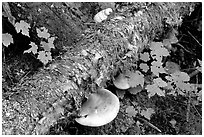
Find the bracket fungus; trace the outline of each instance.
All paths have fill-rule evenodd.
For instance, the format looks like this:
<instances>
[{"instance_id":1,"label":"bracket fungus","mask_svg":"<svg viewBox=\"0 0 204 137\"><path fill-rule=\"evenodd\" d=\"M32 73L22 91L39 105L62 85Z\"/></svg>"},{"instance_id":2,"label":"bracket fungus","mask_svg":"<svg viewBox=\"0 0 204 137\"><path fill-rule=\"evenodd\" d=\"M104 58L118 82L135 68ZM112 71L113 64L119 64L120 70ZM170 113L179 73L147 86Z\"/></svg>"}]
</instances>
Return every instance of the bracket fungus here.
<instances>
[{"instance_id":1,"label":"bracket fungus","mask_svg":"<svg viewBox=\"0 0 204 137\"><path fill-rule=\"evenodd\" d=\"M130 88L130 86L128 82L128 78L123 74L121 74L123 73L119 74L119 76L118 76L113 80L113 84L114 84L116 88L120 89L125 90Z\"/></svg>"},{"instance_id":2,"label":"bracket fungus","mask_svg":"<svg viewBox=\"0 0 204 137\"><path fill-rule=\"evenodd\" d=\"M108 17L108 15L112 14L110 13L114 11L110 8L106 8L108 9L105 9L97 13L94 17L94 21L97 23L103 22L102 21L107 19Z\"/></svg>"},{"instance_id":3,"label":"bracket fungus","mask_svg":"<svg viewBox=\"0 0 204 137\"><path fill-rule=\"evenodd\" d=\"M93 93L91 94L86 102L82 104L81 111L80 109L79 114L80 118L76 118L75 121L82 125L94 127L102 126L110 122L116 117L119 110L120 105L118 97L108 90L104 89L99 89L97 93Z\"/></svg>"}]
</instances>

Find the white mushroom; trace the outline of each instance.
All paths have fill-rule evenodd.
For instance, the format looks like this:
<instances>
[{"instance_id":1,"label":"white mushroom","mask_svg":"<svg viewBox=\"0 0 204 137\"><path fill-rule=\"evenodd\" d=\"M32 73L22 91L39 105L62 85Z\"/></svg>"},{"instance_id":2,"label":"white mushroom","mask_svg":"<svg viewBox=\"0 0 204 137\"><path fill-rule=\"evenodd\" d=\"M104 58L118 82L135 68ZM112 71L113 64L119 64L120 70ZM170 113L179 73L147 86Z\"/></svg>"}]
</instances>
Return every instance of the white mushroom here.
<instances>
[{"instance_id":1,"label":"white mushroom","mask_svg":"<svg viewBox=\"0 0 204 137\"><path fill-rule=\"evenodd\" d=\"M110 15L110 14L113 10L110 8L106 8L108 9L105 9L97 13L94 17L94 21L97 23L103 22L102 21L107 19L108 15Z\"/></svg>"},{"instance_id":2,"label":"white mushroom","mask_svg":"<svg viewBox=\"0 0 204 137\"><path fill-rule=\"evenodd\" d=\"M122 74L118 74L120 75L116 77L113 81L113 83L115 86L116 87L119 89L125 90L130 88L130 86L128 82L128 78L126 77L125 76L125 75L121 73Z\"/></svg>"},{"instance_id":3,"label":"white mushroom","mask_svg":"<svg viewBox=\"0 0 204 137\"><path fill-rule=\"evenodd\" d=\"M104 125L110 122L116 117L118 112L119 112L119 106L120 108L119 100L116 95L115 95L111 92L109 90L103 89L99 89L97 93L95 93L91 94L87 101L83 104L79 113L79 115L82 117L74 119L79 123L79 124L87 126L95 127Z\"/></svg>"}]
</instances>

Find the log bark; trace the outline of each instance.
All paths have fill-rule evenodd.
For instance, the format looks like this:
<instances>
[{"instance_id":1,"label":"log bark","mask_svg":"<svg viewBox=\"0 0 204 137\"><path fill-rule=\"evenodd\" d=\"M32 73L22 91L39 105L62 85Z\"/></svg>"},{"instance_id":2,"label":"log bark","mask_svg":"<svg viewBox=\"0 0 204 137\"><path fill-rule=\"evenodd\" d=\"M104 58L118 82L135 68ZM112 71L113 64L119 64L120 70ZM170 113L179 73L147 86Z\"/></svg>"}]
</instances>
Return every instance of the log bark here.
<instances>
[{"instance_id":1,"label":"log bark","mask_svg":"<svg viewBox=\"0 0 204 137\"><path fill-rule=\"evenodd\" d=\"M50 65L46 69L42 69L32 77L24 79L23 83L17 87L18 94L13 94L10 100L3 100L2 104L3 106L3 134L46 134L51 126L57 123L60 118L65 116L71 122L75 121L72 117L80 107L84 95L90 92L94 92L99 87L107 87L106 82L111 80L119 71L124 71L137 69L138 53L154 39L160 37L164 30L164 18L168 19L170 26L179 25L181 22L180 18L184 12L180 9L194 7L195 3L186 3L182 4L176 3L157 3L139 4L123 11L119 10L111 16L109 20L100 24L96 24L85 30L84 22L89 22L92 13L87 14L83 11L88 11L89 9L84 7L83 3L54 3L54 8L51 8L53 3L34 3L32 4L24 3L25 16L31 14L31 20L37 21L39 25L42 24L60 39L56 44L57 47L66 47L67 51L60 59L56 60ZM17 5L13 3L9 5L18 12L19 8L13 8ZM17 12L11 14L18 20ZM133 13L129 12L134 8L139 11ZM121 16L122 20L115 18ZM94 7L93 3L89 7ZM39 13L39 7L42 11Z\"/></svg>"}]
</instances>

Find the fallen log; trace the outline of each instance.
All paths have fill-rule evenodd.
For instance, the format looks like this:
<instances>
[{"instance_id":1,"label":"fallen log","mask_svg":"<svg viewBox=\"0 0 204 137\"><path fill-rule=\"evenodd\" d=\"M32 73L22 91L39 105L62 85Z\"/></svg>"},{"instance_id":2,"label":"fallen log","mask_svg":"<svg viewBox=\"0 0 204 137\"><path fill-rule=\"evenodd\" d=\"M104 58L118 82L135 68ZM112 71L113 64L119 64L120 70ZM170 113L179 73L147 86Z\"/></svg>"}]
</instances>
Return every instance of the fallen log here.
<instances>
[{"instance_id":1,"label":"fallen log","mask_svg":"<svg viewBox=\"0 0 204 137\"><path fill-rule=\"evenodd\" d=\"M82 102L82 98L87 94L94 91L99 87L107 88L107 81L111 81L114 76L119 72L123 72L129 70L137 70L138 53L148 46L148 43L154 39L159 39L164 31L165 25L168 21L169 26L177 26L182 23L181 17L189 14L189 10L183 11L181 9L193 8L196 3L149 3L131 4L125 9L117 10L104 22L100 24L94 24L83 32L83 23L80 19L80 17L86 14L79 10L82 5L81 5L74 11L72 6L76 6L75 4L67 3L65 7L62 3L57 3L56 9L50 9L51 3L39 3L39 7L53 11L53 18L57 17L61 25L67 27L59 29L64 33L57 44L57 46L63 43L68 44L66 53L57 60L56 60L46 68L41 70L36 74L31 77L26 77L20 85L16 87L18 94L13 94L10 100L3 100L2 105L3 103L3 134L46 134L51 126L57 123L57 121L62 117L66 117L71 122L75 121L72 117L80 107ZM60 36L62 36L58 30L53 30L50 26L51 31ZM62 8L65 9L69 6L68 11L64 13L58 9ZM36 16L36 20L38 19L37 12L33 12ZM72 13L78 13L78 16ZM30 9L33 5L28 6ZM166 18L167 22L163 23ZM41 15L39 19L43 19ZM43 20L39 21L43 24ZM70 35L71 39L66 35ZM56 21L55 25L59 23Z\"/></svg>"}]
</instances>

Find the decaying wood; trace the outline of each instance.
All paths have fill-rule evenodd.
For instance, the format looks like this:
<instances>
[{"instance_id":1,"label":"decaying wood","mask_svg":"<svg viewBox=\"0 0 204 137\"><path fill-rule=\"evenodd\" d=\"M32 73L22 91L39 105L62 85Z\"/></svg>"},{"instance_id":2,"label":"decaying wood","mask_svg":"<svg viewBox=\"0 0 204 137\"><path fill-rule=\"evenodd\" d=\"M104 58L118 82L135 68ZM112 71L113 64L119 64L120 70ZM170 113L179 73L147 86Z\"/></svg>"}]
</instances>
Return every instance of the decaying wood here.
<instances>
[{"instance_id":1,"label":"decaying wood","mask_svg":"<svg viewBox=\"0 0 204 137\"><path fill-rule=\"evenodd\" d=\"M32 19L37 21L43 25L54 34L59 37L56 46L57 46L66 44L67 52L62 56L60 60L57 60L46 69L41 70L31 78L25 79L18 89L18 95L13 95L13 100L8 101L3 100L3 114L9 117L11 119L7 121L5 116L3 119L3 134L46 134L49 130L50 126L54 125L60 117L66 115L68 117L72 115L80 106L82 97L85 93L95 89L98 87L106 87L107 80L111 80L114 75L119 71L124 71L128 69L134 69L137 59L137 52L145 46L158 35L158 33L163 31L162 19L166 16L168 19L172 19L172 25L177 25L179 23L179 18L174 15L183 5L177 5L173 3L165 3L157 5L157 3L148 4L144 8L142 4L138 6L138 12L134 13L134 16L129 16L121 15L122 11L120 11L120 14L115 14L115 16L124 16L124 20L118 20L113 17L113 18L104 23L96 25L85 32L83 24L89 19L83 11L87 11L82 9L83 4L69 3L57 3L54 9L51 8L52 3L40 3L36 5L25 3L27 7L26 11L36 10L35 12L32 12ZM9 112L13 109L17 115L12 119L9 115L11 114L5 114L4 112ZM38 13L36 8L41 8L42 13ZM15 4L9 4L14 7L15 7ZM191 6L191 4L186 4L186 6ZM42 18L46 16L46 20ZM167 9L172 7L172 10ZM86 16L85 19L81 17ZM127 55L131 52L130 56ZM168 12L174 10L174 12Z\"/></svg>"}]
</instances>

